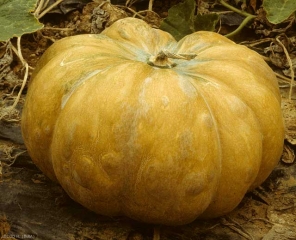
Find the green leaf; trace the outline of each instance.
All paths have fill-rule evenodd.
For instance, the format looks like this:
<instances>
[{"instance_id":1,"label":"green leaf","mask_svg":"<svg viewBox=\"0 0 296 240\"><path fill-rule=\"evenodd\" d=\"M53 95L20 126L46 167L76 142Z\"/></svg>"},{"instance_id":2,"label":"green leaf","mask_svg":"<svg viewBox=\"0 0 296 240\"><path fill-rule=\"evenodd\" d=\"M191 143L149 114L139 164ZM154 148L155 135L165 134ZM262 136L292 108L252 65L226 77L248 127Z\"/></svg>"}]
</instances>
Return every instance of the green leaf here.
<instances>
[{"instance_id":1,"label":"green leaf","mask_svg":"<svg viewBox=\"0 0 296 240\"><path fill-rule=\"evenodd\" d=\"M202 31L200 30L207 31L214 31L215 29L215 27L219 19L219 16L220 15L211 13L212 14L200 15L198 14L195 18L194 25L195 31Z\"/></svg>"},{"instance_id":2,"label":"green leaf","mask_svg":"<svg viewBox=\"0 0 296 240\"><path fill-rule=\"evenodd\" d=\"M19 37L27 33L31 33L43 28L43 24L42 24L35 18L31 12L34 11L38 0L0 0L0 41L6 41L13 37Z\"/></svg>"},{"instance_id":3,"label":"green leaf","mask_svg":"<svg viewBox=\"0 0 296 240\"><path fill-rule=\"evenodd\" d=\"M168 17L162 21L160 28L161 29L168 32L173 36L174 36L176 40L180 40L183 37L193 32L194 32L194 14L196 6L195 0L186 0L182 3L180 3L171 7L168 11Z\"/></svg>"},{"instance_id":4,"label":"green leaf","mask_svg":"<svg viewBox=\"0 0 296 240\"><path fill-rule=\"evenodd\" d=\"M195 15L196 4L196 0L186 0L183 2L178 4L171 7L168 11L168 17L161 22L160 29L169 32L177 41L185 36L194 32L198 30L202 30L213 31L218 20L218 15L216 14Z\"/></svg>"},{"instance_id":5,"label":"green leaf","mask_svg":"<svg viewBox=\"0 0 296 240\"><path fill-rule=\"evenodd\" d=\"M294 0L264 0L263 3L263 7L266 12L267 16L266 16L269 22L274 24L278 24L282 22L288 18L292 13L296 11L296 1Z\"/></svg>"}]
</instances>

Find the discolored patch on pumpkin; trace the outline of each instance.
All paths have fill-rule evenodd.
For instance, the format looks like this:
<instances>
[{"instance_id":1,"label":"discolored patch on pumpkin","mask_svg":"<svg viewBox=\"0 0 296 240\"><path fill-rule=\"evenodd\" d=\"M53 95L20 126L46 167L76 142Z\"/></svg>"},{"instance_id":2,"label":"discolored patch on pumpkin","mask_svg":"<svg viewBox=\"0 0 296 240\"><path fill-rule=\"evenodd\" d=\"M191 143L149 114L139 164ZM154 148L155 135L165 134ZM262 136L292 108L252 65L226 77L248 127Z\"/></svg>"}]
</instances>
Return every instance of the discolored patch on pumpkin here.
<instances>
[{"instance_id":1,"label":"discolored patch on pumpkin","mask_svg":"<svg viewBox=\"0 0 296 240\"><path fill-rule=\"evenodd\" d=\"M79 158L81 158L79 162L77 163L76 161L73 165L73 168L71 169L74 180L80 185L86 188L90 188L91 184L89 181L90 179L85 176L93 175L95 170L94 159L89 156L82 156Z\"/></svg>"},{"instance_id":2,"label":"discolored patch on pumpkin","mask_svg":"<svg viewBox=\"0 0 296 240\"><path fill-rule=\"evenodd\" d=\"M76 89L82 84L84 84L84 82L93 77L102 71L103 70L96 70L91 72L90 72L86 74L73 84L67 84L65 88L65 94L62 98L61 107L62 110L66 104L68 100Z\"/></svg>"},{"instance_id":3,"label":"discolored patch on pumpkin","mask_svg":"<svg viewBox=\"0 0 296 240\"><path fill-rule=\"evenodd\" d=\"M195 196L200 194L207 186L207 182L213 180L214 176L213 175L208 177L203 173L205 172L199 172L197 173L191 173L186 176L185 177L182 182L183 185L185 190L186 195L188 195Z\"/></svg>"}]
</instances>

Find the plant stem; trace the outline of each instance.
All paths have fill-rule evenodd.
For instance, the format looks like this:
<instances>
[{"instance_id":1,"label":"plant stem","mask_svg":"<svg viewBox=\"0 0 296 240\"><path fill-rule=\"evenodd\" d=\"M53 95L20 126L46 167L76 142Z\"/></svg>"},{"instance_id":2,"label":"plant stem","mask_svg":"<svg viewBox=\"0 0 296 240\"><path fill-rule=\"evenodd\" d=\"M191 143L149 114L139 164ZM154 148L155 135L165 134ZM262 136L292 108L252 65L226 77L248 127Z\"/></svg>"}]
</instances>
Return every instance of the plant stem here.
<instances>
[{"instance_id":1,"label":"plant stem","mask_svg":"<svg viewBox=\"0 0 296 240\"><path fill-rule=\"evenodd\" d=\"M295 75L293 68L293 64L288 52L283 43L280 40L278 35L276 38L276 40L280 45L283 49L285 54L290 67L291 75L291 81L290 83L289 98L287 99L291 100L292 98L292 93L294 81Z\"/></svg>"},{"instance_id":2,"label":"plant stem","mask_svg":"<svg viewBox=\"0 0 296 240\"><path fill-rule=\"evenodd\" d=\"M225 7L241 15L246 17L236 30L226 35L225 36L229 38L235 35L243 29L243 27L245 27L249 21L257 17L255 16L257 15L253 15L246 12L238 9L230 5L223 0L219 0L220 3Z\"/></svg>"},{"instance_id":3,"label":"plant stem","mask_svg":"<svg viewBox=\"0 0 296 240\"><path fill-rule=\"evenodd\" d=\"M25 73L21 88L18 93L17 97L12 106L11 109L14 109L19 101L20 98L23 90L26 84L28 77L29 67L28 63L24 60L21 49L21 37L18 37L17 40L17 46L18 56L22 63L25 68Z\"/></svg>"},{"instance_id":4,"label":"plant stem","mask_svg":"<svg viewBox=\"0 0 296 240\"><path fill-rule=\"evenodd\" d=\"M19 58L23 65L24 66L25 65L25 61L22 54L21 47L21 37L18 37L17 40L17 54Z\"/></svg>"},{"instance_id":5,"label":"plant stem","mask_svg":"<svg viewBox=\"0 0 296 240\"><path fill-rule=\"evenodd\" d=\"M153 5L154 0L149 0L148 10L151 11L152 11Z\"/></svg>"},{"instance_id":6,"label":"plant stem","mask_svg":"<svg viewBox=\"0 0 296 240\"><path fill-rule=\"evenodd\" d=\"M246 17L253 16L254 18L257 16L248 13L244 11L238 9L232 6L225 2L223 1L225 0L219 0L220 3L225 7L233 11L234 12L235 12L241 15Z\"/></svg>"},{"instance_id":7,"label":"plant stem","mask_svg":"<svg viewBox=\"0 0 296 240\"><path fill-rule=\"evenodd\" d=\"M38 5L36 9L35 8L34 16L37 18L39 15L44 5L44 0L40 0L39 2L38 0Z\"/></svg>"},{"instance_id":8,"label":"plant stem","mask_svg":"<svg viewBox=\"0 0 296 240\"><path fill-rule=\"evenodd\" d=\"M25 62L24 65L25 69L25 73L21 87L21 89L20 89L16 98L13 104L10 109L13 110L17 105L20 99L22 93L26 84L28 78L29 66L27 62Z\"/></svg>"},{"instance_id":9,"label":"plant stem","mask_svg":"<svg viewBox=\"0 0 296 240\"><path fill-rule=\"evenodd\" d=\"M160 227L159 226L155 226L154 229L153 240L160 240Z\"/></svg>"},{"instance_id":10,"label":"plant stem","mask_svg":"<svg viewBox=\"0 0 296 240\"><path fill-rule=\"evenodd\" d=\"M243 21L239 26L239 27L232 32L228 34L227 34L224 36L228 38L232 37L241 31L249 21L255 18L257 16L251 15L247 17L246 17Z\"/></svg>"},{"instance_id":11,"label":"plant stem","mask_svg":"<svg viewBox=\"0 0 296 240\"><path fill-rule=\"evenodd\" d=\"M47 8L38 16L35 16L39 19L43 17L43 16L56 6L60 4L60 3L64 1L65 0L57 0L56 2Z\"/></svg>"}]
</instances>

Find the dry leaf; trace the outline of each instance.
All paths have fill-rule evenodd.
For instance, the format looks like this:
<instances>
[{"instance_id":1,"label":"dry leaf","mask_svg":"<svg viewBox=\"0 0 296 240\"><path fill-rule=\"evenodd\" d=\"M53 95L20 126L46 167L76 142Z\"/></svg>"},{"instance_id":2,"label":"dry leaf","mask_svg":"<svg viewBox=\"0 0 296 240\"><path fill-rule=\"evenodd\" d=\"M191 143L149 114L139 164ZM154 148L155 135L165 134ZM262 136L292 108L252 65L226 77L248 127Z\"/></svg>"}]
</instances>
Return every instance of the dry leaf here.
<instances>
[{"instance_id":1,"label":"dry leaf","mask_svg":"<svg viewBox=\"0 0 296 240\"><path fill-rule=\"evenodd\" d=\"M295 154L292 148L288 145L284 145L284 149L283 153L282 158L281 160L285 163L292 164L295 160Z\"/></svg>"},{"instance_id":2,"label":"dry leaf","mask_svg":"<svg viewBox=\"0 0 296 240\"><path fill-rule=\"evenodd\" d=\"M285 137L288 142L292 145L295 146L296 144L296 104L295 100L290 100L283 98L282 101L282 108L283 114L286 130L286 135Z\"/></svg>"}]
</instances>

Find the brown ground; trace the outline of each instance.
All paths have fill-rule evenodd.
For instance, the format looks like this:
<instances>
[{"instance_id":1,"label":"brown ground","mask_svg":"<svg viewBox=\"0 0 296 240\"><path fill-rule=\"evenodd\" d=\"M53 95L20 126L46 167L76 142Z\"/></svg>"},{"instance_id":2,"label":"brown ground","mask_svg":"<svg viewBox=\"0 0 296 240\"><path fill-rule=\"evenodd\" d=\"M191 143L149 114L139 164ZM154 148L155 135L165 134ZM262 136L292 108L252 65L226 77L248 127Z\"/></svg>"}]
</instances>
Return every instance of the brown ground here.
<instances>
[{"instance_id":1,"label":"brown ground","mask_svg":"<svg viewBox=\"0 0 296 240\"><path fill-rule=\"evenodd\" d=\"M60 186L53 183L40 172L32 162L26 151L21 135L19 117L26 93L25 89L16 108L9 112L9 108L14 102L23 80L24 71L20 62L9 46L0 45L0 180L0 239L70 239L81 240L92 239L113 240L176 239L203 239L207 240L248 239L278 240L289 239L296 239L296 180L295 147L296 125L295 90L289 100L289 65L287 68L287 58L282 49L277 52L276 36L270 26L265 26L272 33L266 36L252 34L252 40L243 43L261 53L268 48L266 59L278 74L286 73L286 78L279 77L280 88L282 92L283 102L282 106L287 129L286 134L285 150L282 158L278 165L264 184L253 192L247 194L235 211L221 218L207 221L196 221L185 226L176 227L154 226L141 223L122 217L113 218L96 215L71 200L64 192ZM38 33L23 36L21 45L24 58L29 64L33 68L41 55L53 41L69 35L93 32L99 32L113 20L131 14L131 10L114 8L106 5L103 9L111 15L106 22L103 15L94 16L95 21L91 21L92 10L99 5L94 3L84 8L84 12L74 11L66 15L56 14L49 14L42 19L46 27ZM292 61L295 61L296 41L292 36L296 36L295 29L280 39L290 39L286 45ZM155 1L155 7L160 16L166 16L169 4L173 5L177 1ZM153 25L159 24L159 17L153 13L142 16ZM224 32L232 26L222 26ZM246 41L243 33L239 38ZM12 43L16 46L16 42L12 39ZM136 7L133 11L140 11Z\"/></svg>"}]
</instances>

